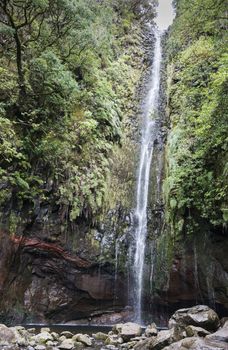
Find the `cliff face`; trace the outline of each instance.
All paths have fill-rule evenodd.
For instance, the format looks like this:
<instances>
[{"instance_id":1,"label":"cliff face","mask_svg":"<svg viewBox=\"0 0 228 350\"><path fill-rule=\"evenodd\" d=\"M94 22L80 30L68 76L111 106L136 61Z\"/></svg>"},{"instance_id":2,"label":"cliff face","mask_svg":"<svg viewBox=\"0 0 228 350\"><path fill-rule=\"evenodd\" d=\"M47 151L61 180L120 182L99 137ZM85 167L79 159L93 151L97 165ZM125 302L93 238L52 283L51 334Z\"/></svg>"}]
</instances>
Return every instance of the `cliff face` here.
<instances>
[{"instance_id":1,"label":"cliff face","mask_svg":"<svg viewBox=\"0 0 228 350\"><path fill-rule=\"evenodd\" d=\"M126 281L128 233L132 223L131 213L134 206L135 168L137 161L138 136L139 132L137 113L142 74L147 64L145 57L147 34L136 18L135 19L125 25L125 31L120 33L122 50L114 61L109 64L108 77L119 80L113 87L118 98L120 111L123 116L121 124L121 143L110 141L109 152L102 155L105 167L109 169L104 178L99 177L105 194L99 209L95 214L84 210L73 219L70 213L74 208L67 202L62 203L60 184L55 178L55 174L51 174L48 169L36 168L45 184L45 196L30 193L34 199L18 198L17 186L13 187L2 177L2 186L6 193L1 202L1 235L0 246L1 316L3 320L10 322L32 321L45 322L63 322L79 320L110 323L112 321L108 315L122 310L121 314L116 314L114 322L129 317L129 311L122 311L127 304L127 285ZM89 184L83 182L91 173L91 162L84 166L81 182L81 191ZM81 205L85 207L88 203L87 193L81 197ZM96 150L87 149L90 161L93 162L93 153L96 158ZM121 76L113 77L115 67L122 69ZM82 151L88 147L88 142L99 142L91 139L81 144ZM89 190L96 192L97 183L95 178ZM117 256L117 238L121 254ZM76 193L68 194L78 200ZM75 159L80 161L79 155L75 153ZM70 179L65 179L68 187ZM69 167L73 165L69 161Z\"/></svg>"},{"instance_id":2,"label":"cliff face","mask_svg":"<svg viewBox=\"0 0 228 350\"><path fill-rule=\"evenodd\" d=\"M227 221L227 167L226 163L227 159L227 100L225 96L227 92L227 76L224 70L227 65L227 58L225 52L225 24L223 18L225 9L223 1L219 4L214 1L205 1L192 4L181 0L176 2L176 8L177 16L169 32L165 46L166 56L166 113L169 126L165 155L165 178L163 186L163 195L165 203L165 227L156 241L157 250L156 265L154 280L154 300L158 303L174 309L182 305L190 305L201 302L207 303L218 308L223 314L227 313L228 291L228 272L226 259L228 244Z\"/></svg>"},{"instance_id":3,"label":"cliff face","mask_svg":"<svg viewBox=\"0 0 228 350\"><path fill-rule=\"evenodd\" d=\"M151 64L153 41L140 20L123 9L116 12L112 23L114 34L110 43L101 41L107 56L91 48L79 61L77 54L63 64L53 57L43 57L29 66L29 57L24 57L27 69L31 69L31 78L26 76L29 94L21 107L14 75L7 70L7 58L3 63L4 69L0 71L2 84L3 108L1 112L1 185L0 208L1 216L0 251L0 299L1 319L10 322L32 321L47 322L88 321L108 323L132 318L132 310L123 310L132 294L132 270L130 253L133 240L136 171L139 154L140 122L139 107L145 92L148 68ZM204 8L197 2L186 6L185 1L180 0L176 2L178 16L164 41L164 57L160 112L161 118L160 133L156 142L152 165L148 217L148 233L144 275L144 309L154 316L158 310L160 319L180 306L207 303L218 308L221 313L226 313L228 306L228 276L227 253L228 249L226 196L227 150L225 141L227 128L226 105L227 79L225 73L227 61L224 49L223 3L218 7L206 0ZM72 83L73 77L80 87L76 95L56 95L54 87L51 96L55 96L55 101L43 101L46 97L37 90L40 79L49 76L46 71L39 75L40 69L48 66L54 78L42 81L45 87L57 82L57 90L67 88L61 77ZM71 97L78 101L68 109L60 110L55 106L54 113L62 118L51 119L55 102L64 103ZM37 91L37 104L42 102L45 115L32 103L33 95L30 91ZM203 25L193 13L198 13L207 19ZM55 66L62 76L56 76ZM209 5L212 12L204 13Z\"/></svg>"}]
</instances>

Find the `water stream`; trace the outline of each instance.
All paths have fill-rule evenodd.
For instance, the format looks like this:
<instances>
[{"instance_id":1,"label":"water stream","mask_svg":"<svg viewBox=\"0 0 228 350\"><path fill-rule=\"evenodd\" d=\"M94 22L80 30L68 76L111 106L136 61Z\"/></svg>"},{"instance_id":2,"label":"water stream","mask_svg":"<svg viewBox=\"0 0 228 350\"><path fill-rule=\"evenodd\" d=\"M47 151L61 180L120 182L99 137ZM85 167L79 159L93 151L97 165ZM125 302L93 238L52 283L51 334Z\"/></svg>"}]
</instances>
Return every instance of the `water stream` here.
<instances>
[{"instance_id":1,"label":"water stream","mask_svg":"<svg viewBox=\"0 0 228 350\"><path fill-rule=\"evenodd\" d=\"M147 216L148 196L151 164L153 156L154 144L159 132L157 117L158 113L159 92L160 86L160 75L162 55L161 42L161 33L158 29L154 29L155 44L153 62L148 85L148 89L143 106L142 115L143 120L142 129L142 135L140 157L137 182L137 194L135 214L135 242L136 246L134 260L135 292L135 312L137 321L141 323L142 303L143 279L143 273L145 250L147 231Z\"/></svg>"}]
</instances>

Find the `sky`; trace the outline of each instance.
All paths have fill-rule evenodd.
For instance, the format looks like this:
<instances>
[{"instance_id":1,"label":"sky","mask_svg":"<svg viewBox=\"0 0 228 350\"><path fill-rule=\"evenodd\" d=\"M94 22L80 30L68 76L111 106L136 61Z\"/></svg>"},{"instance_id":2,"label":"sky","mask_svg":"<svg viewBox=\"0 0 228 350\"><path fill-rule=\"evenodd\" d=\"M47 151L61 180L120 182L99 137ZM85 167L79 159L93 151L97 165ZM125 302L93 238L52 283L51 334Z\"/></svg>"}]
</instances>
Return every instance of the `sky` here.
<instances>
[{"instance_id":1,"label":"sky","mask_svg":"<svg viewBox=\"0 0 228 350\"><path fill-rule=\"evenodd\" d=\"M172 5L172 0L159 0L158 13L158 15L155 21L160 29L163 30L167 29L168 27L172 22L174 18L174 11Z\"/></svg>"}]
</instances>

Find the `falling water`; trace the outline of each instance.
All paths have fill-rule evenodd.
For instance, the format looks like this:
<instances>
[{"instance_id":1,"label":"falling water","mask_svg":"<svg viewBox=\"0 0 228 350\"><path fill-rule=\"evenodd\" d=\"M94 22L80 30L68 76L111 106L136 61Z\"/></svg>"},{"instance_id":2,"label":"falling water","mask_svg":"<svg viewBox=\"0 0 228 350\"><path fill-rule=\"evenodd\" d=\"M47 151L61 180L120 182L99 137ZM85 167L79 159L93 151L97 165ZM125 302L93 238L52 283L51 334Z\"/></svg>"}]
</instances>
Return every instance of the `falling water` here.
<instances>
[{"instance_id":1,"label":"falling water","mask_svg":"<svg viewBox=\"0 0 228 350\"><path fill-rule=\"evenodd\" d=\"M156 115L158 111L158 106L160 82L160 72L162 55L161 44L161 33L156 28L154 31L155 41L154 56L147 93L143 107L143 119L142 134L140 158L137 183L137 203L135 213L135 241L136 247L134 259L134 264L135 286L136 292L135 309L137 321L141 322L142 297L143 281L143 270L144 264L145 246L147 234L147 212L148 196L150 173L150 169L153 155L154 143L158 135L158 129L156 119Z\"/></svg>"}]
</instances>

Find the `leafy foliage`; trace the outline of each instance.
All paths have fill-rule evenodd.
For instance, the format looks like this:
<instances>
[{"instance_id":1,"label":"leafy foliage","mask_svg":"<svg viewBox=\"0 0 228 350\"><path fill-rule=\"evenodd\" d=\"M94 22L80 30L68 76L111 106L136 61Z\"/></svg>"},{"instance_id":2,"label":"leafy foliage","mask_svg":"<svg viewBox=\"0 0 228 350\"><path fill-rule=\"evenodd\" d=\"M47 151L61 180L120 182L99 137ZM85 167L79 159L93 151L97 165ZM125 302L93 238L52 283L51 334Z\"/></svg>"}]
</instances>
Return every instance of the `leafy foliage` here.
<instances>
[{"instance_id":1,"label":"leafy foliage","mask_svg":"<svg viewBox=\"0 0 228 350\"><path fill-rule=\"evenodd\" d=\"M34 203L53 202L66 208L70 220L74 220L81 215L93 218L101 211L105 195L113 145L121 145L122 129L121 122L126 112L126 99L133 95L136 69L132 64L133 48L138 42L133 40L130 30L136 20L144 18L153 8L147 1L133 2L112 1L66 0L3 0L0 4L0 99L0 149L1 153L0 164L0 185L3 190L0 199L1 211L11 203L17 210L26 206L32 208Z\"/></svg>"},{"instance_id":2,"label":"leafy foliage","mask_svg":"<svg viewBox=\"0 0 228 350\"><path fill-rule=\"evenodd\" d=\"M225 1L208 0L189 2L182 0L176 2L177 10L177 17L170 34L168 44L168 52L171 63L168 67L171 78L169 84L169 96L170 118L172 126L168 142L168 175L165 187L169 215L169 219L172 223L175 232L182 231L191 232L196 229L200 220L210 223L211 227L220 227L226 223L227 192L228 186L225 174L227 166L227 101L228 81L227 73L228 57L225 51L225 28Z\"/></svg>"}]
</instances>

